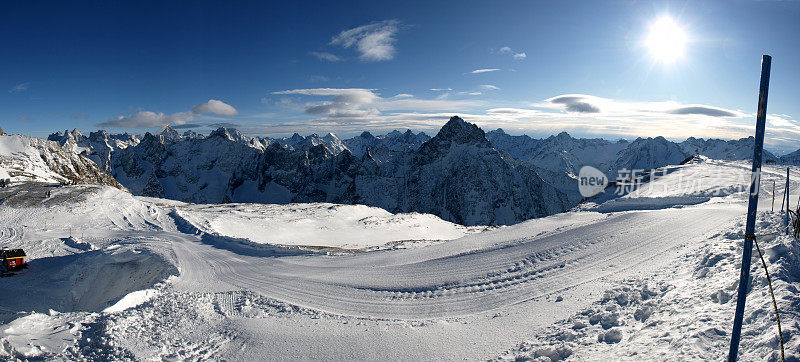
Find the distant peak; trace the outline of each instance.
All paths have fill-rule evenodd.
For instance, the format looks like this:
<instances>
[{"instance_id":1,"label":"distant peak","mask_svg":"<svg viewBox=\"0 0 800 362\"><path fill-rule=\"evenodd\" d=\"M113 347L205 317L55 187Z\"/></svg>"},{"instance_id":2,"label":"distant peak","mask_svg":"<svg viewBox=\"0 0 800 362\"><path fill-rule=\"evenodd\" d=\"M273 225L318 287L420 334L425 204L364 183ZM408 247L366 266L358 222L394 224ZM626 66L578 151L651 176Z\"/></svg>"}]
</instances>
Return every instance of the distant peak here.
<instances>
[{"instance_id":1,"label":"distant peak","mask_svg":"<svg viewBox=\"0 0 800 362\"><path fill-rule=\"evenodd\" d=\"M502 128L498 128L493 132L500 134L506 134L506 133Z\"/></svg>"},{"instance_id":2,"label":"distant peak","mask_svg":"<svg viewBox=\"0 0 800 362\"><path fill-rule=\"evenodd\" d=\"M452 141L458 143L484 142L488 142L485 137L485 133L476 125L465 121L457 116L453 116L440 130L436 137L442 140Z\"/></svg>"},{"instance_id":3,"label":"distant peak","mask_svg":"<svg viewBox=\"0 0 800 362\"><path fill-rule=\"evenodd\" d=\"M178 139L180 138L180 134L169 125L166 125L158 134L163 136L167 139Z\"/></svg>"},{"instance_id":4,"label":"distant peak","mask_svg":"<svg viewBox=\"0 0 800 362\"><path fill-rule=\"evenodd\" d=\"M366 131L365 131L361 133L360 137L362 138L371 139L375 137L370 133L371 132Z\"/></svg>"},{"instance_id":5,"label":"distant peak","mask_svg":"<svg viewBox=\"0 0 800 362\"><path fill-rule=\"evenodd\" d=\"M448 124L465 124L468 123L458 116L452 116L447 123Z\"/></svg>"},{"instance_id":6,"label":"distant peak","mask_svg":"<svg viewBox=\"0 0 800 362\"><path fill-rule=\"evenodd\" d=\"M208 138L216 137L220 137L232 140L231 134L228 131L225 127L219 127L210 134L209 134Z\"/></svg>"}]
</instances>

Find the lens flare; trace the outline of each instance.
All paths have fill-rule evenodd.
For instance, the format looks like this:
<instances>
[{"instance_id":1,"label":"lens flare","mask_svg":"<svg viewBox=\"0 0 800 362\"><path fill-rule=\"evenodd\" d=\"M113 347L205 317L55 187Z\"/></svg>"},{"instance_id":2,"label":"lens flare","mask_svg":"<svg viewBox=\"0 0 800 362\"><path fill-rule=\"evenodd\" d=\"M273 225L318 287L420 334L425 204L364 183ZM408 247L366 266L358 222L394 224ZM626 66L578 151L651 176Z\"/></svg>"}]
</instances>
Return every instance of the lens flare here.
<instances>
[{"instance_id":1,"label":"lens flare","mask_svg":"<svg viewBox=\"0 0 800 362\"><path fill-rule=\"evenodd\" d=\"M658 19L651 25L649 34L646 41L646 44L654 58L665 63L670 63L682 57L684 53L687 37L681 26L670 17L665 16Z\"/></svg>"}]
</instances>

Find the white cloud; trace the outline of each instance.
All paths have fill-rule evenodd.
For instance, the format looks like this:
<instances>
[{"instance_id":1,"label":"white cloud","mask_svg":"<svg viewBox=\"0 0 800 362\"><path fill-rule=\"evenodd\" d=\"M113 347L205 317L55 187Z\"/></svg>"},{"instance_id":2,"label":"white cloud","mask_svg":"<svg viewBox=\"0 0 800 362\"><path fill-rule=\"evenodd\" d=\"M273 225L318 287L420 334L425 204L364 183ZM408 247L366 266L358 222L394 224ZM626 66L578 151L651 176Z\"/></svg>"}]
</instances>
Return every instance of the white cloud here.
<instances>
[{"instance_id":1,"label":"white cloud","mask_svg":"<svg viewBox=\"0 0 800 362\"><path fill-rule=\"evenodd\" d=\"M495 68L487 68L485 69L477 69L470 72L472 74L486 73L487 72L499 71L501 69Z\"/></svg>"},{"instance_id":2,"label":"white cloud","mask_svg":"<svg viewBox=\"0 0 800 362\"><path fill-rule=\"evenodd\" d=\"M28 90L30 86L30 84L29 82L25 82L25 83L18 84L13 87L9 90L10 93L23 92Z\"/></svg>"},{"instance_id":3,"label":"white cloud","mask_svg":"<svg viewBox=\"0 0 800 362\"><path fill-rule=\"evenodd\" d=\"M384 61L393 59L395 55L396 51L394 44L396 41L396 35L400 29L400 22L396 20L385 20L343 31L332 39L330 44L335 45L339 45L345 48L350 48L355 46L360 55L359 58L364 61Z\"/></svg>"},{"instance_id":4,"label":"white cloud","mask_svg":"<svg viewBox=\"0 0 800 362\"><path fill-rule=\"evenodd\" d=\"M432 88L429 90L434 91L451 91L454 89L450 88Z\"/></svg>"},{"instance_id":5,"label":"white cloud","mask_svg":"<svg viewBox=\"0 0 800 362\"><path fill-rule=\"evenodd\" d=\"M342 58L338 56L331 53L325 52L310 52L310 54L316 57L321 60L324 60L334 62L338 62L343 60Z\"/></svg>"},{"instance_id":6,"label":"white cloud","mask_svg":"<svg viewBox=\"0 0 800 362\"><path fill-rule=\"evenodd\" d=\"M113 117L104 122L99 123L98 126L104 127L125 128L153 128L162 127L168 125L177 126L186 125L190 122L194 121L196 115L211 114L222 116L233 116L238 114L238 111L233 107L221 101L212 99L208 101L194 106L191 111L173 113L173 114L143 110L130 115Z\"/></svg>"},{"instance_id":7,"label":"white cloud","mask_svg":"<svg viewBox=\"0 0 800 362\"><path fill-rule=\"evenodd\" d=\"M192 108L192 112L196 114L213 114L221 116L234 116L238 114L238 112L235 108L230 105L218 100L211 99L208 101L197 105Z\"/></svg>"},{"instance_id":8,"label":"white cloud","mask_svg":"<svg viewBox=\"0 0 800 362\"><path fill-rule=\"evenodd\" d=\"M510 47L506 46L503 47L498 50L498 53L503 54L508 54L512 55L513 59L518 60L522 60L527 58L527 56L525 52L517 52L513 51Z\"/></svg>"},{"instance_id":9,"label":"white cloud","mask_svg":"<svg viewBox=\"0 0 800 362\"><path fill-rule=\"evenodd\" d=\"M402 93L394 96L394 98L413 98L413 95L411 94Z\"/></svg>"},{"instance_id":10,"label":"white cloud","mask_svg":"<svg viewBox=\"0 0 800 362\"><path fill-rule=\"evenodd\" d=\"M104 127L127 128L151 128L160 127L171 124L176 125L182 125L191 121L195 118L191 112L180 112L168 115L161 112L145 111L141 111L131 115L112 117L98 125Z\"/></svg>"},{"instance_id":11,"label":"white cloud","mask_svg":"<svg viewBox=\"0 0 800 362\"><path fill-rule=\"evenodd\" d=\"M480 88L487 90L500 90L500 88L494 85L486 84L485 85L481 85Z\"/></svg>"}]
</instances>

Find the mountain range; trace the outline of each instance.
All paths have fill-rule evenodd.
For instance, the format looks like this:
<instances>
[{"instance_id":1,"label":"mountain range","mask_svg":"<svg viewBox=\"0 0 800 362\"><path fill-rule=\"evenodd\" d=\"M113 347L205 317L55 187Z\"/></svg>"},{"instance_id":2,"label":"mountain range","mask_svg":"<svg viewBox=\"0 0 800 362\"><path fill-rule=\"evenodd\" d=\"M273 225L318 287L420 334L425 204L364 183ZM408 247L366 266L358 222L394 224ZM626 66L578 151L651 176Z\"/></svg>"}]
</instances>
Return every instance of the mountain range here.
<instances>
[{"instance_id":1,"label":"mountain range","mask_svg":"<svg viewBox=\"0 0 800 362\"><path fill-rule=\"evenodd\" d=\"M565 132L543 139L510 135L501 129L485 133L479 127L453 116L433 137L421 133L393 131L388 134L375 136L368 132L343 140L332 134L270 138L248 137L233 129L218 128L206 136L190 131L181 134L169 126L155 134L147 133L142 136L95 131L87 136L77 130L53 133L48 138L69 153L86 157L136 195L159 197L197 203L242 202L276 203L323 202L377 206L392 212L417 212L434 214L446 220L466 225L506 225L567 210L582 200L575 186L575 178L581 166L591 165L614 177L620 169L649 169L678 163L695 154L726 160L748 159L752 153L754 139L726 140L691 138L677 144L662 137L615 141L574 138ZM800 162L800 150L781 158L765 151L765 162Z\"/></svg>"}]
</instances>

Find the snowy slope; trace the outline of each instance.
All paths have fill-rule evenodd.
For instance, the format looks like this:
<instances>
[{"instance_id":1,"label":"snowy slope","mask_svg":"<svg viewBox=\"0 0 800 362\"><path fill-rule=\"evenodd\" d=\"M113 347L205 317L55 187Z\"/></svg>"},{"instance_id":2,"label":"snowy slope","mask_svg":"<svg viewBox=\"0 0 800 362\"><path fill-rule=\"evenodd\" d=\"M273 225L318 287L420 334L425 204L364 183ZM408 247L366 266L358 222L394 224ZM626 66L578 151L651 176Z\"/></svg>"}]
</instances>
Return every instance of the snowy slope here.
<instances>
[{"instance_id":1,"label":"snowy slope","mask_svg":"<svg viewBox=\"0 0 800 362\"><path fill-rule=\"evenodd\" d=\"M60 191L83 199L63 206L38 205L21 189L15 189L14 202L0 209L3 242L32 249L30 270L9 280L27 293L25 306L8 294L0 296L5 325L0 326L0 352L4 357L66 359L218 359L241 360L288 359L522 359L546 356L579 360L724 359L734 306L733 296L747 196L736 190L740 177L749 175L744 163L712 161L687 164L652 182L654 191L628 195L628 199L674 198L661 208L593 211L576 210L418 248L339 255L291 252L293 248L272 249L269 254L233 247L238 240L184 233L170 213L183 204L129 196L107 188L66 187ZM788 357L800 357L800 319L793 311L800 301L800 247L784 235L759 239L771 269L784 324ZM762 273L753 263L754 285L749 297L741 348L743 361L775 358L776 333ZM79 290L110 279L95 276L127 269L135 283L123 283L125 277L114 277L116 295L132 288L153 290L131 295L118 308L102 311L123 297L107 295L75 305L69 286L78 281ZM185 207L216 226L237 229L237 219L230 216L239 207L247 219L260 207L190 206ZM779 228L779 216L770 212L771 180L781 181L781 168L768 166L764 172L758 233ZM63 226L82 223L93 238L70 236ZM317 219L320 209L295 207L296 212ZM726 190L698 205L694 198L716 190ZM800 191L800 181L791 184L792 200ZM38 249L44 239L58 251ZM698 179L704 180L698 189L687 185ZM55 288L37 297L45 284ZM24 289L23 282L34 281L35 288ZM155 264L165 266L148 274ZM51 274L47 283L37 281Z\"/></svg>"}]
</instances>

